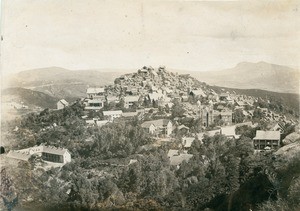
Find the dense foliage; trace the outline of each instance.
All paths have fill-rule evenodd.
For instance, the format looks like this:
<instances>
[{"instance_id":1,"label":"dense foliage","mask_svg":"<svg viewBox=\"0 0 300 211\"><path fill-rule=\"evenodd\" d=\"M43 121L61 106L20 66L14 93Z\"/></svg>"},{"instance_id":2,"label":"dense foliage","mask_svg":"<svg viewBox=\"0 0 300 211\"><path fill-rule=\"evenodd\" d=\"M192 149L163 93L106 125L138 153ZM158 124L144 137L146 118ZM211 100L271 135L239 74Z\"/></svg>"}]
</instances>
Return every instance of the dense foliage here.
<instances>
[{"instance_id":1,"label":"dense foliage","mask_svg":"<svg viewBox=\"0 0 300 211\"><path fill-rule=\"evenodd\" d=\"M238 127L236 132L242 136L239 140L230 139L222 135L216 135L212 137L205 136L201 141L197 137L188 152L193 155L189 162L183 162L179 168L171 165L167 156L168 146L156 147L152 145L153 139L141 128L138 120L119 120L101 127L88 126L81 117L85 113L82 104L78 102L62 110L55 111L45 110L39 114L30 114L19 122L19 130L14 133L14 138L19 148L30 147L41 143L68 148L72 155L72 162L65 165L61 169L57 168L46 171L41 169L33 170L38 158L31 159L29 163L20 165L16 169L12 169L15 173L10 175L2 171L2 178L8 183L2 191L8 191L9 187L13 187L18 194L20 205L24 208L28 207L40 210L74 210L83 209L88 210L103 209L138 210L202 210L206 208L217 210L247 210L251 209L272 210L284 209L289 210L299 210L299 194L300 156L296 157L290 161L276 161L281 168L275 168L272 153L254 155L251 138L255 135L255 130L265 126L260 124L256 129L246 126ZM192 128L192 124L198 124L190 119L182 118L180 123L187 125L197 133L198 128ZM180 106L175 104L172 115L178 115L182 112Z\"/></svg>"}]
</instances>

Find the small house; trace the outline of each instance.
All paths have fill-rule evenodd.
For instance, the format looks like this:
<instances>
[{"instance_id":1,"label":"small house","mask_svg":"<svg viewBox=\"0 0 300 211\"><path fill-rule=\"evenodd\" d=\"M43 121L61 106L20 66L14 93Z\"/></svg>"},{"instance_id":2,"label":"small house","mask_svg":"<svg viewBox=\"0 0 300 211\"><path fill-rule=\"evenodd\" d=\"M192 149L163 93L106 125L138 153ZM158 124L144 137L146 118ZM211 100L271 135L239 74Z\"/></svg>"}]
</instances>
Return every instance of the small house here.
<instances>
[{"instance_id":1,"label":"small house","mask_svg":"<svg viewBox=\"0 0 300 211\"><path fill-rule=\"evenodd\" d=\"M112 122L115 118L117 118L121 117L123 113L122 110L117 110L113 111L103 111L103 114L106 119L107 117L107 120Z\"/></svg>"},{"instance_id":2,"label":"small house","mask_svg":"<svg viewBox=\"0 0 300 211\"><path fill-rule=\"evenodd\" d=\"M92 99L102 97L106 96L105 95L105 90L102 86L101 88L88 88L87 91L87 98Z\"/></svg>"},{"instance_id":3,"label":"small house","mask_svg":"<svg viewBox=\"0 0 300 211\"><path fill-rule=\"evenodd\" d=\"M139 100L139 96L127 96L125 97L124 98L124 107L127 108L131 108L135 105L133 104L137 104L138 106Z\"/></svg>"},{"instance_id":4,"label":"small house","mask_svg":"<svg viewBox=\"0 0 300 211\"><path fill-rule=\"evenodd\" d=\"M149 133L158 135L163 136L169 137L171 134L173 130L173 126L171 121L167 119L161 119L157 120L147 121L141 124L142 127L146 129Z\"/></svg>"},{"instance_id":5,"label":"small house","mask_svg":"<svg viewBox=\"0 0 300 211\"><path fill-rule=\"evenodd\" d=\"M189 94L195 98L202 97L206 97L206 95L203 91L202 89L199 89L195 90L190 91L190 93Z\"/></svg>"},{"instance_id":6,"label":"small house","mask_svg":"<svg viewBox=\"0 0 300 211\"><path fill-rule=\"evenodd\" d=\"M64 99L62 99L58 101L57 104L57 110L63 109L64 108L70 105L69 104L65 99Z\"/></svg>"}]
</instances>

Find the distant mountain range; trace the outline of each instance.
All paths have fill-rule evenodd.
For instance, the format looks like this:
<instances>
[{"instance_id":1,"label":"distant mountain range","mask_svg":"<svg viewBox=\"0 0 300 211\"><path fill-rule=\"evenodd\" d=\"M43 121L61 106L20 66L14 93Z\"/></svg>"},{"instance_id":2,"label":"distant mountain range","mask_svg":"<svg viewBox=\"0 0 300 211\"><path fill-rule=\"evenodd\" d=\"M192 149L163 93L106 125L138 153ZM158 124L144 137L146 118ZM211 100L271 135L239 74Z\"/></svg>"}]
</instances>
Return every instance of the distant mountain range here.
<instances>
[{"instance_id":1,"label":"distant mountain range","mask_svg":"<svg viewBox=\"0 0 300 211\"><path fill-rule=\"evenodd\" d=\"M200 81L206 82L207 84L219 86L232 88L247 89L259 89L271 91L275 92L288 93L299 93L299 86L300 74L299 70L291 68L286 66L271 64L264 62L253 63L247 62L243 62L238 64L233 68L217 71L198 72L190 71L186 72Z\"/></svg>"},{"instance_id":2,"label":"distant mountain range","mask_svg":"<svg viewBox=\"0 0 300 211\"><path fill-rule=\"evenodd\" d=\"M107 69L93 70L81 70L73 71L57 67L46 68L29 70L20 72L12 76L10 84L11 87L20 87L42 92L50 96L57 98L63 98L72 99L84 97L88 86L101 86L113 84L115 78L123 74L138 71L136 70L111 70ZM295 93L299 94L299 81L300 77L299 70L280 65L271 64L264 62L253 63L247 62L238 63L234 68L217 71L199 72L191 71L182 71L174 70L175 72L182 73L187 73L200 81L205 82L210 85L214 85L223 87L245 89L258 89L284 93Z\"/></svg>"}]
</instances>

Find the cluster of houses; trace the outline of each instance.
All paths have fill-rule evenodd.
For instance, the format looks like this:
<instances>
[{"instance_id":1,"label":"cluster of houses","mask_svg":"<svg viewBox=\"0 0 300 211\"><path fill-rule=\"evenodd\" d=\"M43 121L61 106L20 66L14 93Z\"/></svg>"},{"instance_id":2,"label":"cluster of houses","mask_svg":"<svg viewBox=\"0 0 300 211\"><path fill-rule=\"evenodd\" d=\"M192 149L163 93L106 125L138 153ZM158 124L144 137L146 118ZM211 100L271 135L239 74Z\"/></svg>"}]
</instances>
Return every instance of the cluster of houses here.
<instances>
[{"instance_id":1,"label":"cluster of houses","mask_svg":"<svg viewBox=\"0 0 300 211\"><path fill-rule=\"evenodd\" d=\"M86 92L86 96L82 101L85 106L86 113L90 111L102 112L102 118L96 117L89 120L87 115L83 116L88 126L96 126L100 127L114 121L119 118L131 119L136 117L142 122L140 126L156 140L172 140L175 128L183 132L188 136L183 136L180 150L174 149L170 149L168 154L171 165L179 166L181 162L190 160L193 155L186 153L196 138L196 137L201 141L205 135L212 136L216 134L221 134L231 139L237 139L240 137L235 132L237 127L245 125L256 127L251 122L254 112L254 104L258 99L254 97L225 92L225 90L218 94L214 90L199 82L195 82L189 75L179 75L176 73L168 72L165 67L154 68L145 66L134 73L123 75L116 79L114 85L109 87L89 87ZM289 121L285 116L277 114L265 108L259 108L264 116L265 121L273 121L277 122L273 129L266 131L257 130L255 138L253 140L253 146L255 150L265 150L278 149L280 146L280 136L284 131L284 125ZM184 125L178 125L176 119L166 118L167 114L162 118L149 121L144 121L144 116L150 112L158 112L158 107L167 107L172 110L174 100L178 100L184 109L184 116L200 120L201 127L205 132L197 134L192 134L189 132L190 128ZM40 148L33 148L22 151L11 151L8 156L14 156L26 159L31 156L33 152L40 153L44 160L54 162L65 163L71 160L69 152L64 149L56 149L49 147L43 146ZM245 117L251 121L235 124L234 112L239 109ZM70 105L66 100L62 99L57 104L57 109L62 109ZM120 104L116 110L104 109L106 105L112 104ZM217 125L217 129L211 130L211 128Z\"/></svg>"}]
</instances>

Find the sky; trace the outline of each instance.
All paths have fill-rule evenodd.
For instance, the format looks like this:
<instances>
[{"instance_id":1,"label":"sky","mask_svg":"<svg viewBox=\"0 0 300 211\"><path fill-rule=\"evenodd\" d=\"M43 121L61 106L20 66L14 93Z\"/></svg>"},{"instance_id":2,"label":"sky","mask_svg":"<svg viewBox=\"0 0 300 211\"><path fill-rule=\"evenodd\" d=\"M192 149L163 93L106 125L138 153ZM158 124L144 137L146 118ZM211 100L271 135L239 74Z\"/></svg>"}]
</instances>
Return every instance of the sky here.
<instances>
[{"instance_id":1,"label":"sky","mask_svg":"<svg viewBox=\"0 0 300 211\"><path fill-rule=\"evenodd\" d=\"M295 67L299 67L300 61L300 1L291 1L287 0L277 1L258 1L250 0L232 1L144 0L47 0L2 0L1 9L1 67L2 73L15 73L23 70L55 66L73 70L94 69L137 69L145 65L156 67L160 65L175 69L198 71L218 70L233 67L238 63L243 61L256 62L263 61Z\"/></svg>"}]
</instances>

